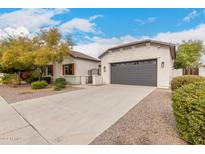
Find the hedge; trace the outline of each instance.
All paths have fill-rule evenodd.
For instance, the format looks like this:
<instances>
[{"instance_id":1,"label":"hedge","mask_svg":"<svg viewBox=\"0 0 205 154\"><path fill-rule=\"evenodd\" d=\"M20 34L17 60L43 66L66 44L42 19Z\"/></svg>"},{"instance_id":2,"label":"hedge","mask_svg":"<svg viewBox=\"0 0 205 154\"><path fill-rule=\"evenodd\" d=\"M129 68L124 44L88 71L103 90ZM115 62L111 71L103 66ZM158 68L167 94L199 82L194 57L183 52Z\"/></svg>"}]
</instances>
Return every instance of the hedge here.
<instances>
[{"instance_id":1,"label":"hedge","mask_svg":"<svg viewBox=\"0 0 205 154\"><path fill-rule=\"evenodd\" d=\"M32 82L31 85L32 89L42 89L48 86L48 83L45 81L34 81L36 82Z\"/></svg>"},{"instance_id":2,"label":"hedge","mask_svg":"<svg viewBox=\"0 0 205 154\"><path fill-rule=\"evenodd\" d=\"M172 98L173 102L172 107L173 105L173 112L176 120L177 126L177 128L182 139L183 139L189 143L194 144L205 144L205 82L196 82L191 84L185 85L179 88L172 93Z\"/></svg>"},{"instance_id":3,"label":"hedge","mask_svg":"<svg viewBox=\"0 0 205 154\"><path fill-rule=\"evenodd\" d=\"M38 81L40 79L37 77L35 77L31 75L31 76L26 79L26 82L30 84L33 82Z\"/></svg>"},{"instance_id":4,"label":"hedge","mask_svg":"<svg viewBox=\"0 0 205 154\"><path fill-rule=\"evenodd\" d=\"M201 76L193 75L183 75L185 76L181 76L173 78L171 82L171 88L172 90L176 90L176 89L181 87L181 86L196 82L198 82L205 81L205 78Z\"/></svg>"},{"instance_id":5,"label":"hedge","mask_svg":"<svg viewBox=\"0 0 205 154\"><path fill-rule=\"evenodd\" d=\"M66 87L66 82L65 78L57 78L54 83L55 85L55 90L60 90Z\"/></svg>"},{"instance_id":6,"label":"hedge","mask_svg":"<svg viewBox=\"0 0 205 154\"><path fill-rule=\"evenodd\" d=\"M47 76L48 77L41 77L41 81L46 81L49 85L51 82L51 77Z\"/></svg>"}]
</instances>

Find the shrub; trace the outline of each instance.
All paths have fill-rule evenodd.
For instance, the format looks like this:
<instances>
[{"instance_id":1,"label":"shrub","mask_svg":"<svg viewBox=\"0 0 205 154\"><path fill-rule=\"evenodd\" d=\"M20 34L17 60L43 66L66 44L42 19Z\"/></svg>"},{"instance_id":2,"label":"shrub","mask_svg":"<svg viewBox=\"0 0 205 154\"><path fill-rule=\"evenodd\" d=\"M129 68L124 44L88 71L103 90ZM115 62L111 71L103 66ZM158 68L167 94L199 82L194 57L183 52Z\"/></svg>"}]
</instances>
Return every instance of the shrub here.
<instances>
[{"instance_id":1,"label":"shrub","mask_svg":"<svg viewBox=\"0 0 205 154\"><path fill-rule=\"evenodd\" d=\"M171 88L172 90L176 90L176 89L181 87L181 86L196 82L205 81L205 78L200 76L194 75L183 75L185 76L181 76L173 78L171 82Z\"/></svg>"},{"instance_id":2,"label":"shrub","mask_svg":"<svg viewBox=\"0 0 205 154\"><path fill-rule=\"evenodd\" d=\"M48 83L45 81L34 81L36 82L32 82L31 85L32 89L42 89L48 86Z\"/></svg>"},{"instance_id":3,"label":"shrub","mask_svg":"<svg viewBox=\"0 0 205 154\"><path fill-rule=\"evenodd\" d=\"M20 84L21 80L16 74L4 74L3 78L2 76L2 81L0 81L4 84L9 84L13 87L15 87Z\"/></svg>"},{"instance_id":4,"label":"shrub","mask_svg":"<svg viewBox=\"0 0 205 154\"><path fill-rule=\"evenodd\" d=\"M49 85L51 82L51 77L42 77L41 80L46 81Z\"/></svg>"},{"instance_id":5,"label":"shrub","mask_svg":"<svg viewBox=\"0 0 205 154\"><path fill-rule=\"evenodd\" d=\"M173 105L172 103L173 111L177 124L177 128L182 139L192 144L205 144L205 82L196 82L191 84L185 85L175 90L172 95Z\"/></svg>"},{"instance_id":6,"label":"shrub","mask_svg":"<svg viewBox=\"0 0 205 154\"><path fill-rule=\"evenodd\" d=\"M66 82L65 78L58 78L56 79L54 85L55 83L55 88L54 89L56 90L60 90L66 87Z\"/></svg>"},{"instance_id":7,"label":"shrub","mask_svg":"<svg viewBox=\"0 0 205 154\"><path fill-rule=\"evenodd\" d=\"M38 77L35 77L31 75L31 76L26 79L26 82L30 84L33 82L38 81Z\"/></svg>"},{"instance_id":8,"label":"shrub","mask_svg":"<svg viewBox=\"0 0 205 154\"><path fill-rule=\"evenodd\" d=\"M4 74L2 78L2 82L3 84L7 84L11 83L11 80L14 75L15 74Z\"/></svg>"}]
</instances>

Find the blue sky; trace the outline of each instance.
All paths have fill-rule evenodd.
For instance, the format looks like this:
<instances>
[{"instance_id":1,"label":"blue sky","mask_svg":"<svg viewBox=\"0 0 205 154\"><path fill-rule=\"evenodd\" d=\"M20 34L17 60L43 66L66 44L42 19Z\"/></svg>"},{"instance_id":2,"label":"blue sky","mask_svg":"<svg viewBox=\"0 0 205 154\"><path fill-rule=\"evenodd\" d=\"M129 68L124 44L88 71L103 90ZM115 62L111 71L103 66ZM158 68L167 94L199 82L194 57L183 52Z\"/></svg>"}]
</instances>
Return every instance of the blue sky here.
<instances>
[{"instance_id":1,"label":"blue sky","mask_svg":"<svg viewBox=\"0 0 205 154\"><path fill-rule=\"evenodd\" d=\"M56 27L59 29L63 35L71 34L75 44L74 49L91 55L96 57L105 50L110 47L124 43L147 38L174 43L180 43L184 40L195 39L199 39L205 41L205 9L132 9L104 9L99 9L0 9L0 37L5 37L6 33L11 33L14 35L26 34L24 35L35 35L41 28Z\"/></svg>"}]
</instances>

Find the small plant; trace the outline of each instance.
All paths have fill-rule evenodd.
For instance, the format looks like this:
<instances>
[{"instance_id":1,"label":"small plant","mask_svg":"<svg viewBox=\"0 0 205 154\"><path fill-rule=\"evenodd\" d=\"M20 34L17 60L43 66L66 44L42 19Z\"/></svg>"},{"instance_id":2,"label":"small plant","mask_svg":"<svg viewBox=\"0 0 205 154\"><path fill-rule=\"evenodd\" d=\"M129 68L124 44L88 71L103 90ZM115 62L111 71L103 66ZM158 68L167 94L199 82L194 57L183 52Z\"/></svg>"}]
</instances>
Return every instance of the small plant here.
<instances>
[{"instance_id":1,"label":"small plant","mask_svg":"<svg viewBox=\"0 0 205 154\"><path fill-rule=\"evenodd\" d=\"M13 86L11 87L15 87L20 84L21 80L16 74L4 74L3 78L2 76L2 82L1 80L2 84L7 84Z\"/></svg>"},{"instance_id":2,"label":"small plant","mask_svg":"<svg viewBox=\"0 0 205 154\"><path fill-rule=\"evenodd\" d=\"M4 76L2 78L2 83L5 84L9 84L11 81L11 76L12 78L13 74L4 74Z\"/></svg>"},{"instance_id":3,"label":"small plant","mask_svg":"<svg viewBox=\"0 0 205 154\"><path fill-rule=\"evenodd\" d=\"M31 83L31 88L34 89L42 89L47 87L48 85L49 84L45 81L36 81Z\"/></svg>"},{"instance_id":4,"label":"small plant","mask_svg":"<svg viewBox=\"0 0 205 154\"><path fill-rule=\"evenodd\" d=\"M191 84L185 85L175 90L172 95L173 105L172 103L173 111L177 124L177 128L182 139L183 139L189 143L194 144L205 144L205 82L196 82Z\"/></svg>"},{"instance_id":5,"label":"small plant","mask_svg":"<svg viewBox=\"0 0 205 154\"><path fill-rule=\"evenodd\" d=\"M56 91L61 90L66 87L66 82L65 78L58 78L56 79L54 85L55 83L55 86L54 90L58 90Z\"/></svg>"},{"instance_id":6,"label":"small plant","mask_svg":"<svg viewBox=\"0 0 205 154\"><path fill-rule=\"evenodd\" d=\"M205 81L205 78L201 76L193 75L183 75L185 76L181 76L173 78L171 82L171 88L172 90L176 90L176 89L181 87L181 86L196 82Z\"/></svg>"}]
</instances>

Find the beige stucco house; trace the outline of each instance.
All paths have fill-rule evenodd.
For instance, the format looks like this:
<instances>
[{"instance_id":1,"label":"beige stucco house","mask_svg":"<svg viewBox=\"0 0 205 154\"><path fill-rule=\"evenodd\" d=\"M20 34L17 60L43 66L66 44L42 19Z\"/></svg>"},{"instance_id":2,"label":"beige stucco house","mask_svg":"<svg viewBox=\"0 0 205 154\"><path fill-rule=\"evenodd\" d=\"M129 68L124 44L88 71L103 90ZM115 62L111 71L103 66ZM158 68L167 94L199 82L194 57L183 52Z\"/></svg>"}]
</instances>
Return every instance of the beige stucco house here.
<instances>
[{"instance_id":1,"label":"beige stucco house","mask_svg":"<svg viewBox=\"0 0 205 154\"><path fill-rule=\"evenodd\" d=\"M173 63L176 56L175 45L173 44L162 42L151 40L144 40L130 43L115 47L109 49L98 57L101 59L101 73L103 80L103 84L120 84L137 85L154 86L162 88L167 88L170 86L170 82L173 76Z\"/></svg>"},{"instance_id":2,"label":"beige stucco house","mask_svg":"<svg viewBox=\"0 0 205 154\"><path fill-rule=\"evenodd\" d=\"M44 70L44 76L51 76L53 80L60 77L64 77L68 83L73 84L85 84L91 82L92 78L91 76L94 74L98 74L97 70L98 71L99 70L100 60L77 51L71 51L69 57L65 59L64 60L62 63L58 63L56 62L52 64L46 66Z\"/></svg>"}]
</instances>

